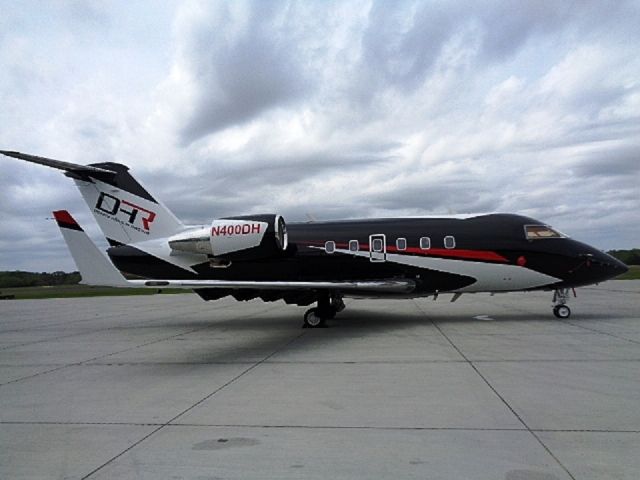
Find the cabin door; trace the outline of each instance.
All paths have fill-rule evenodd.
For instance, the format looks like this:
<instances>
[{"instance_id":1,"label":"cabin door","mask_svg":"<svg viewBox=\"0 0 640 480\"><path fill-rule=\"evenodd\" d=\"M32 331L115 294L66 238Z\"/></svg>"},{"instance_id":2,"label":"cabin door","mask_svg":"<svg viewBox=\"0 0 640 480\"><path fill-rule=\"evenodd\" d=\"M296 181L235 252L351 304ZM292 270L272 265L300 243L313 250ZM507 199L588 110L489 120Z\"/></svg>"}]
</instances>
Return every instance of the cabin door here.
<instances>
[{"instance_id":1,"label":"cabin door","mask_svg":"<svg viewBox=\"0 0 640 480\"><path fill-rule=\"evenodd\" d=\"M369 240L370 262L386 262L386 236L383 234L374 234L369 236Z\"/></svg>"}]
</instances>

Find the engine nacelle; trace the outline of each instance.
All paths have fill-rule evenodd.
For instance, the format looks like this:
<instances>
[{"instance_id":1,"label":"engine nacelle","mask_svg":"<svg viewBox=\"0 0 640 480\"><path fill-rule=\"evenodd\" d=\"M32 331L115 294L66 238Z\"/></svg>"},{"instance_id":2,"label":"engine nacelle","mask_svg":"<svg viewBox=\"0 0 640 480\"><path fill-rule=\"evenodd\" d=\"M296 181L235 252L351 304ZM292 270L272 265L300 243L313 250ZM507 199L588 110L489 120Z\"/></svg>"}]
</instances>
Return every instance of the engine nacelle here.
<instances>
[{"instance_id":1,"label":"engine nacelle","mask_svg":"<svg viewBox=\"0 0 640 480\"><path fill-rule=\"evenodd\" d=\"M217 258L232 260L253 260L274 257L285 251L288 245L288 236L284 219L280 215L271 214L267 215L255 215L218 219L213 221L210 227L203 227L190 230L173 236L167 239L172 250L183 252L204 254Z\"/></svg>"}]
</instances>

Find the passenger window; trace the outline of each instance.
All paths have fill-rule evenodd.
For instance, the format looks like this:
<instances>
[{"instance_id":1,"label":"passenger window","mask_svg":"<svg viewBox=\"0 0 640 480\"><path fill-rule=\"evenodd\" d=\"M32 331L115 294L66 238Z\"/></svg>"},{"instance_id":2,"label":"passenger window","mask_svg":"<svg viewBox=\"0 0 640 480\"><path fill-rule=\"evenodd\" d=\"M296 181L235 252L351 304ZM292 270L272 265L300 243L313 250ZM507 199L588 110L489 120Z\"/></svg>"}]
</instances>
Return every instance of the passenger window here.
<instances>
[{"instance_id":1,"label":"passenger window","mask_svg":"<svg viewBox=\"0 0 640 480\"><path fill-rule=\"evenodd\" d=\"M383 250L383 243L381 239L374 239L373 242L373 251L376 252L382 252Z\"/></svg>"},{"instance_id":2,"label":"passenger window","mask_svg":"<svg viewBox=\"0 0 640 480\"><path fill-rule=\"evenodd\" d=\"M335 252L335 242L333 241L328 241L326 242L325 243L325 251L330 254Z\"/></svg>"},{"instance_id":3,"label":"passenger window","mask_svg":"<svg viewBox=\"0 0 640 480\"><path fill-rule=\"evenodd\" d=\"M444 239L444 244L445 248L450 249L454 249L456 245L455 238L452 236L445 236Z\"/></svg>"},{"instance_id":4,"label":"passenger window","mask_svg":"<svg viewBox=\"0 0 640 480\"><path fill-rule=\"evenodd\" d=\"M427 250L431 248L430 237L421 237L420 240L420 248L424 250Z\"/></svg>"},{"instance_id":5,"label":"passenger window","mask_svg":"<svg viewBox=\"0 0 640 480\"><path fill-rule=\"evenodd\" d=\"M349 250L352 252L357 252L359 249L359 244L358 240L350 240L349 243Z\"/></svg>"},{"instance_id":6,"label":"passenger window","mask_svg":"<svg viewBox=\"0 0 640 480\"><path fill-rule=\"evenodd\" d=\"M407 246L407 243L406 238L398 238L396 241L396 246L397 250L402 251L406 250Z\"/></svg>"}]
</instances>

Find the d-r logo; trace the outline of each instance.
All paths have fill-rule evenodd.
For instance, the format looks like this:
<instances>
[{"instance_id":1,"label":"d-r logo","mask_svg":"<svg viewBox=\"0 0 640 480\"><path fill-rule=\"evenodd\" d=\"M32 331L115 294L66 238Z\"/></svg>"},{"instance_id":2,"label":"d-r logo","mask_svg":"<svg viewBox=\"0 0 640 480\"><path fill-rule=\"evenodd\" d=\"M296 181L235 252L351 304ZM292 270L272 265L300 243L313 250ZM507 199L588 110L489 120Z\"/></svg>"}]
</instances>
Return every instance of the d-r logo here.
<instances>
[{"instance_id":1,"label":"d-r logo","mask_svg":"<svg viewBox=\"0 0 640 480\"><path fill-rule=\"evenodd\" d=\"M125 222L137 229L142 230L136 225L136 221L139 217L144 231L148 232L150 229L150 225L156 217L156 213L134 204L125 200L121 200L114 196L103 192L101 192L96 204L95 208L103 213L117 217L123 217ZM138 212L143 212L142 216L138 217ZM116 218L117 222L123 220Z\"/></svg>"}]
</instances>

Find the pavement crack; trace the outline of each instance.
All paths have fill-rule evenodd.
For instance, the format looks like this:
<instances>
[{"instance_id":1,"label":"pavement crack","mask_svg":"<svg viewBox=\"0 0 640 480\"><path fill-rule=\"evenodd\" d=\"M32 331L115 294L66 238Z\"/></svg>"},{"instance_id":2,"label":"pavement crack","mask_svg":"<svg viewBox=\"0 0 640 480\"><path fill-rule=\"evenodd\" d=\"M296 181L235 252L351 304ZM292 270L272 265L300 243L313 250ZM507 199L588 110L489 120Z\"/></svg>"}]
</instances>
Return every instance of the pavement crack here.
<instances>
[{"instance_id":1,"label":"pavement crack","mask_svg":"<svg viewBox=\"0 0 640 480\"><path fill-rule=\"evenodd\" d=\"M171 425L175 421L220 392L244 376L293 343L303 336L307 332L302 332L286 342L285 344L277 348L259 361L254 363L235 376L224 384L205 396L164 423L137 441L121 452L93 470L86 475L82 477L82 480L87 479L142 443L166 427Z\"/></svg>"},{"instance_id":2,"label":"pavement crack","mask_svg":"<svg viewBox=\"0 0 640 480\"><path fill-rule=\"evenodd\" d=\"M562 320L562 322L579 328L587 330L591 332L603 335L610 336L610 337L636 344L640 344L640 341L635 340L631 339L618 335L591 327L587 327L567 320Z\"/></svg>"},{"instance_id":3,"label":"pavement crack","mask_svg":"<svg viewBox=\"0 0 640 480\"><path fill-rule=\"evenodd\" d=\"M153 340L120 350L77 362L61 365L55 368L43 371L30 375L11 380L0 384L0 388L4 386L51 373L71 367L92 364L97 361L119 354L135 350L147 346L165 341L196 332L213 328L210 324L205 326L185 331L172 335ZM106 331L120 328L122 327L110 327L96 330L91 333ZM245 315L244 318L249 318L264 312L257 312L250 315ZM83 333L59 338L67 338L72 336L88 334L85 332ZM155 320L152 319L141 323L148 323ZM32 343L41 343L49 340L34 342ZM275 307L266 311L275 310ZM24 345L31 345L31 343Z\"/></svg>"},{"instance_id":4,"label":"pavement crack","mask_svg":"<svg viewBox=\"0 0 640 480\"><path fill-rule=\"evenodd\" d=\"M576 480L574 476L568 469L535 432L528 425L524 420L508 402L479 370L476 366L473 361L469 360L462 350L458 347L440 327L422 308L414 299L413 301L416 306L448 342L468 364L507 408L532 436L566 473L572 480Z\"/></svg>"}]
</instances>

